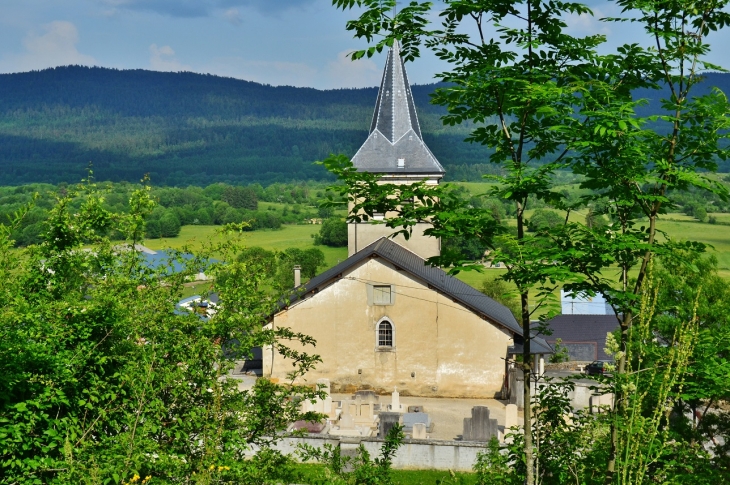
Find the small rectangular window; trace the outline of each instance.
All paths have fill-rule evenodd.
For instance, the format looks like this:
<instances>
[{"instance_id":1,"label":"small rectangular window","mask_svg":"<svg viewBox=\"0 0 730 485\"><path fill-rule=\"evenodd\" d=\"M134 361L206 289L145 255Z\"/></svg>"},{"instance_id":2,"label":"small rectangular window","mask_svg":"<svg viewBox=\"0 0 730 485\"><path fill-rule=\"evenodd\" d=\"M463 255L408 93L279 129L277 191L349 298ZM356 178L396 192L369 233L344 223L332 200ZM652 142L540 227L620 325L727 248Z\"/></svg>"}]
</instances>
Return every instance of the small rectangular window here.
<instances>
[{"instance_id":1,"label":"small rectangular window","mask_svg":"<svg viewBox=\"0 0 730 485\"><path fill-rule=\"evenodd\" d=\"M392 304L392 293L390 285L373 285L373 303L376 305L388 305Z\"/></svg>"}]
</instances>

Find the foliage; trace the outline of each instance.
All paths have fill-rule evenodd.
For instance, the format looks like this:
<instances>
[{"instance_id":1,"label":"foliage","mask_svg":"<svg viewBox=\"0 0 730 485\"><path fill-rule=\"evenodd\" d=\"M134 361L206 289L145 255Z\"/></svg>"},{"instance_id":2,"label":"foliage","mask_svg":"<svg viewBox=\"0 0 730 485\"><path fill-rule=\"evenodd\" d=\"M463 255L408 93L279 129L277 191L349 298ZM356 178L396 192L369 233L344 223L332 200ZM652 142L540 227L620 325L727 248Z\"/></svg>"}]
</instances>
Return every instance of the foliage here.
<instances>
[{"instance_id":1,"label":"foliage","mask_svg":"<svg viewBox=\"0 0 730 485\"><path fill-rule=\"evenodd\" d=\"M717 275L716 260L710 257L703 258L693 255L690 264L679 264L675 261L664 261L656 272L657 290L657 304L661 309L652 328L662 341L670 341L676 332L694 318L697 323L697 335L679 398L675 403L669 423L669 432L676 444L666 452L668 456L663 460L665 467L671 463L674 480L678 483L720 482L721 476L730 474L727 445L730 441L730 423L728 411L720 403L730 400L730 328L728 303L730 299L730 284ZM699 448L699 443L714 443L713 453L709 454ZM655 362L665 360L663 354L650 357ZM691 307L687 302L696 302Z\"/></svg>"},{"instance_id":2,"label":"foliage","mask_svg":"<svg viewBox=\"0 0 730 485\"><path fill-rule=\"evenodd\" d=\"M304 281L313 278L325 263L324 255L321 250L314 248L304 250L297 248L288 248L281 252L269 251L259 247L250 247L242 250L237 257L238 261L255 265L265 274L269 277L265 282L271 287L275 294L286 293L294 287L294 266L299 265L301 269L301 275Z\"/></svg>"},{"instance_id":3,"label":"foliage","mask_svg":"<svg viewBox=\"0 0 730 485\"><path fill-rule=\"evenodd\" d=\"M256 194L253 188L249 187L233 186L227 186L221 195L221 201L228 203L232 208L241 209L258 210L258 202Z\"/></svg>"},{"instance_id":4,"label":"foliage","mask_svg":"<svg viewBox=\"0 0 730 485\"><path fill-rule=\"evenodd\" d=\"M555 212L551 210L537 209L527 221L527 227L529 231L534 232L543 231L563 224L564 222L563 218Z\"/></svg>"},{"instance_id":5,"label":"foliage","mask_svg":"<svg viewBox=\"0 0 730 485\"><path fill-rule=\"evenodd\" d=\"M346 222L342 220L334 218L330 218L323 221L323 222L318 235L314 235L314 245L325 245L333 247L346 247L348 243L348 227Z\"/></svg>"},{"instance_id":6,"label":"foliage","mask_svg":"<svg viewBox=\"0 0 730 485\"><path fill-rule=\"evenodd\" d=\"M507 453L502 453L500 445L496 438L492 438L492 440L488 443L486 451L478 453L474 468L478 485L519 485L524 483L524 479L520 478L515 472L514 468Z\"/></svg>"},{"instance_id":7,"label":"foliage","mask_svg":"<svg viewBox=\"0 0 730 485\"><path fill-rule=\"evenodd\" d=\"M59 183L79 179L90 160L101 180L133 181L148 173L155 184L173 186L206 185L219 181L237 185L256 181L267 184L300 180L329 180L328 173L312 163L332 152L355 153L366 136L373 109L375 94L372 88L324 90L286 86L271 86L229 78L191 73L174 73L67 66L40 71L0 75L0 161L6 168L0 175L0 184L21 184L33 182ZM442 163L465 165L480 163L489 152L485 147L460 144L466 131L458 127L443 128L437 120L441 110L429 104L429 96L435 85L414 86L414 99L420 113L422 129L430 147Z\"/></svg>"},{"instance_id":8,"label":"foliage","mask_svg":"<svg viewBox=\"0 0 730 485\"><path fill-rule=\"evenodd\" d=\"M306 444L300 445L299 453L304 460L314 460L327 465L326 484L356 485L394 485L391 471L393 458L405 437L401 425L395 424L389 431L380 450L380 456L373 459L362 443L358 448L357 453L354 457L342 455L339 446L326 444L321 448L316 448Z\"/></svg>"},{"instance_id":9,"label":"foliage","mask_svg":"<svg viewBox=\"0 0 730 485\"><path fill-rule=\"evenodd\" d=\"M570 360L569 353L567 346L561 344L563 339L557 338L553 346L554 353L550 356L549 361L551 363L558 363L567 362Z\"/></svg>"},{"instance_id":10,"label":"foliage","mask_svg":"<svg viewBox=\"0 0 730 485\"><path fill-rule=\"evenodd\" d=\"M461 204L459 199L441 188L432 188L421 182L404 187L393 184L380 184L375 178L359 174L341 160L330 158L324 165L345 183L352 204L351 219L372 217L374 212L398 214L386 224L407 236L418 221L429 220L434 225L425 233L444 238L477 239L491 250L491 260L505 265L507 271L503 278L515 284L520 295L520 321L524 338L522 367L525 382L529 382L531 321L530 294L536 296L538 309L550 304L557 280L565 279L564 269L553 264L548 252L551 247L540 232L529 236L525 211L531 199L557 204L561 196L552 190L552 174L564 165L572 142L575 106L581 102L577 85L590 76L596 47L605 40L600 34L581 38L568 35L564 19L568 15L591 14L586 5L570 2L513 1L503 0L484 2L446 1L439 14L440 26L429 31L432 3L415 1L395 12L395 0L334 0L334 5L345 10L358 6L364 10L358 19L347 22L347 29L370 42L382 35L372 47L352 54L353 58L369 56L398 41L405 61L417 58L421 41L450 66L449 70L438 75L449 86L436 90L432 101L446 107L448 112L442 119L445 125L453 126L468 122L474 126L466 140L494 149L489 161L500 167L502 175L491 177L498 183L492 191L492 196L511 202L516 213L516 235L506 231L486 211ZM534 477L531 409L528 405L524 413L526 476L528 485L534 485ZM447 254L430 261L442 265L454 265L454 270L482 268L464 260L463 255ZM530 386L524 386L525 402L530 402Z\"/></svg>"},{"instance_id":11,"label":"foliage","mask_svg":"<svg viewBox=\"0 0 730 485\"><path fill-rule=\"evenodd\" d=\"M155 207L147 185L133 190L127 214L112 213L104 208L104 192L89 182L78 187L69 187L49 209L41 244L22 251L12 250L12 226L0 225L0 291L6 303L0 313L0 351L3 355L0 382L0 483L135 483L145 476L144 483L264 483L279 476L286 477L286 460L268 447L290 421L302 418L293 396L315 398L311 389L259 380L252 390L239 391L236 381L225 378L235 358L246 355L254 346L271 345L294 361L291 379L312 368L319 357L291 351L286 344L291 341L308 346L312 339L283 329L274 331L262 327L275 300L261 291L259 281L266 277L256 265L236 261L231 255L240 252L239 231L198 255L180 274L146 267L130 245L140 242L146 215ZM202 266L215 276L224 270L235 277L215 283L220 300L215 317L204 320L174 311L186 278ZM106 235L113 229L124 235L125 244L113 246ZM246 461L243 455L255 445L263 448L254 460ZM211 251L229 263L210 263ZM15 226L29 211L27 207L12 219ZM185 268L185 259L176 258Z\"/></svg>"},{"instance_id":12,"label":"foliage","mask_svg":"<svg viewBox=\"0 0 730 485\"><path fill-rule=\"evenodd\" d=\"M447 1L440 12L441 26L431 31L431 3L415 1L395 13L395 1L365 0L336 0L332 3L343 9L362 7L360 18L347 23L347 29L375 44L352 57L370 56L399 40L406 60L417 58L422 42L450 65L440 78L453 84L436 91L434 101L447 107L444 124L476 123L467 140L495 148L490 160L504 169L493 194L515 203L517 234L514 238L480 210L460 204L443 189L416 184L406 187L380 185L374 176L356 174L344 161L333 157L324 163L346 183L355 210L351 220L367 220L374 212L398 214L387 224L407 237L416 221L431 220L430 236L480 238L494 251L489 256L507 266L506 280L514 282L521 295L523 334L530 335L529 291L538 296L538 305L549 304L553 289L562 281L569 292L593 295L601 291L622 318L616 389L617 413L622 412L630 389L626 374L630 327L638 309L650 264L655 255L668 257L682 249L701 252L703 245L692 243L677 244L657 237L657 217L673 206L671 195L693 188L727 199L727 189L707 174L730 155L726 140L730 134L730 105L720 90L699 91L700 70L720 68L703 60L709 49L706 36L730 23L726 0L709 2L700 10L692 0L660 3L619 0L623 18L609 20L631 21L645 29L654 47L644 48L637 44L620 46L615 53L600 56L595 48L605 40L601 34L578 39L563 32L565 15L591 15L585 6L568 2L515 2ZM557 169L567 167L581 178L580 188L587 191L584 202L603 207L614 223L607 231L591 216L585 225L569 222L525 235L525 210L532 197L559 208L570 209L574 205L550 187ZM663 89L668 95L661 101L661 114L647 115L632 93ZM611 421L611 457L607 463L606 482L613 481L619 450L619 429L627 423ZM530 416L530 407L526 408L524 448L527 484L534 484ZM643 439L653 440L663 422L649 418ZM431 262L464 266L464 261L451 255ZM615 266L621 270L619 284L606 271ZM529 375L529 358L522 358L526 382ZM639 216L648 219L648 226L638 224ZM638 271L634 281L629 281L629 271ZM470 31L463 28L465 22L473 23ZM529 357L529 338L523 350Z\"/></svg>"},{"instance_id":13,"label":"foliage","mask_svg":"<svg viewBox=\"0 0 730 485\"><path fill-rule=\"evenodd\" d=\"M508 286L505 281L497 278L493 279L486 279L482 284L480 291L494 300L504 305L518 318L521 313L521 307L519 299L515 296L513 291Z\"/></svg>"}]
</instances>

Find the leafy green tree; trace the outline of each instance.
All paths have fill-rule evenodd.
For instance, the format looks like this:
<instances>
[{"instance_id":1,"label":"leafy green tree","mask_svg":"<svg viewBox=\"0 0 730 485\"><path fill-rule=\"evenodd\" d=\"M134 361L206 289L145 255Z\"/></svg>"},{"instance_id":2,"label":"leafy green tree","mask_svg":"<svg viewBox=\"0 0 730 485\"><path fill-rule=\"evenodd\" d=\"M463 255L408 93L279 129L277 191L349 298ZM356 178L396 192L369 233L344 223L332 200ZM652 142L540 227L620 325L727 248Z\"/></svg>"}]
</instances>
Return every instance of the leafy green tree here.
<instances>
[{"instance_id":1,"label":"leafy green tree","mask_svg":"<svg viewBox=\"0 0 730 485\"><path fill-rule=\"evenodd\" d=\"M249 354L252 348L269 344L295 362L292 379L311 369L319 358L287 349L288 340L311 345L313 340L285 329L266 330L264 320L276 300L259 289L258 281L265 277L258 265L235 260L240 248L240 229L224 236L223 242L211 245L188 265L179 257L184 270L174 274L147 268L132 247L142 241L146 219L154 205L147 187L140 187L131 194L128 214L115 214L103 208L103 196L92 183L67 189L50 211L41 243L24 251L13 250L12 231L29 211L25 208L13 217L12 225L0 225L0 292L5 302L0 317L0 484L130 483L135 475L160 483L179 483L198 476L200 482L264 483L280 477L289 482L286 460L269 446L293 419L317 419L313 414L302 416L295 398L314 398L312 389L260 379L250 391L239 391L237 382L225 378L235 359ZM232 277L215 282L220 301L216 314L207 320L175 310L185 281L202 266L215 276L227 271ZM121 249L106 238L112 228L127 237ZM243 453L254 446L263 449L254 460L245 460ZM228 263L210 263L212 252ZM91 244L93 251L81 250Z\"/></svg>"},{"instance_id":2,"label":"leafy green tree","mask_svg":"<svg viewBox=\"0 0 730 485\"><path fill-rule=\"evenodd\" d=\"M560 195L551 190L551 175L565 163L573 136L574 107L581 102L575 84L592 76L590 62L603 38L599 35L580 38L569 35L565 30L565 15L591 14L583 4L569 2L515 1L446 1L440 14L441 24L437 30L428 30L431 3L415 1L395 12L396 2L376 0L335 0L333 4L342 9L361 7L364 11L360 17L347 23L347 29L369 41L382 36L373 46L353 54L353 59L371 55L398 40L406 62L417 57L422 39L443 60L449 63L449 70L438 76L450 86L437 90L432 101L447 107L448 113L443 120L448 126L470 121L477 125L466 140L493 148L490 161L500 166L504 175L492 177L500 181L492 196L511 202L515 206L517 233L514 237L502 229L491 216L476 208L464 209L457 197L419 184L401 187L390 184L380 185L376 178L358 174L347 168L346 160L331 159L324 164L344 180L356 214L363 212L368 219L375 212L398 211L399 217L387 223L407 235L417 221L430 220L434 226L428 233L435 236L477 238L493 249L492 258L507 267L505 278L517 285L521 307L520 318L525 339L522 367L525 382L529 382L531 373L530 345L532 309L529 304L530 294L538 298L538 308L548 303L552 290L550 283L562 279L560 267L545 263L551 259L543 254L547 246L538 235L527 235L527 201L538 200L555 203ZM527 405L524 415L525 438L524 443L528 485L535 484L531 409ZM449 261L442 258L431 262L456 265L456 270L464 266L463 260ZM525 385L524 401L530 403L530 386ZM399 204L406 199L413 199L417 204ZM499 249L494 238L499 235Z\"/></svg>"},{"instance_id":3,"label":"leafy green tree","mask_svg":"<svg viewBox=\"0 0 730 485\"><path fill-rule=\"evenodd\" d=\"M258 201L256 193L251 187L231 186L227 186L224 190L220 197L222 201L227 202L232 207L239 209L258 210Z\"/></svg>"},{"instance_id":4,"label":"leafy green tree","mask_svg":"<svg viewBox=\"0 0 730 485\"><path fill-rule=\"evenodd\" d=\"M730 106L724 94L715 88L707 94L698 93L702 69L721 69L703 59L710 48L706 37L710 32L727 26L730 21L726 1L706 2L700 10L694 2L682 0L668 3L648 3L629 0L620 0L616 3L624 10L623 17L644 28L652 48L643 48L635 44L622 46L615 55L600 58L599 68L606 74L600 79L585 85L580 110L583 121L573 132L577 141L571 145L577 154L570 162L573 172L584 177L581 188L591 190L592 198L608 201L607 209L614 223L611 231L594 231L579 225L569 225L554 238L557 262L575 271L577 279L566 287L571 290L603 293L619 315L621 328L615 385L617 413L621 413L630 393L626 375L629 332L641 300L642 288L654 256L682 255L677 249L703 250L701 244L679 244L658 238L657 221L660 215L673 206L672 195L691 189L727 198L727 189L707 175L717 169L717 160L725 160L730 153L724 140L728 135ZM657 90L661 88L670 95L662 101L662 115L639 117L642 100L633 98L633 93L640 88ZM612 454L608 465L607 482L617 473L618 435L622 422L617 419L612 422ZM619 284L604 271L610 267L619 267ZM639 223L639 217L647 218L647 224Z\"/></svg>"},{"instance_id":5,"label":"leafy green tree","mask_svg":"<svg viewBox=\"0 0 730 485\"><path fill-rule=\"evenodd\" d=\"M504 280L498 279L485 279L480 289L481 292L498 302L504 305L518 318L521 313L521 308L519 299L513 294L514 290L510 288Z\"/></svg>"},{"instance_id":6,"label":"leafy green tree","mask_svg":"<svg viewBox=\"0 0 730 485\"><path fill-rule=\"evenodd\" d=\"M159 218L159 225L160 233L161 237L176 237L179 235L181 228L181 223L179 219L175 213L171 211L167 211Z\"/></svg>"},{"instance_id":7,"label":"leafy green tree","mask_svg":"<svg viewBox=\"0 0 730 485\"><path fill-rule=\"evenodd\" d=\"M302 283L312 278L317 275L317 270L325 265L325 257L321 250L317 248L312 248L304 250L297 248L288 248L277 255L277 278L278 288L283 291L287 291L294 287L294 266L298 264L301 268Z\"/></svg>"},{"instance_id":8,"label":"leafy green tree","mask_svg":"<svg viewBox=\"0 0 730 485\"><path fill-rule=\"evenodd\" d=\"M527 221L527 229L532 232L537 232L542 231L561 225L565 222L562 217L554 211L542 209L536 209Z\"/></svg>"},{"instance_id":9,"label":"leafy green tree","mask_svg":"<svg viewBox=\"0 0 730 485\"><path fill-rule=\"evenodd\" d=\"M145 222L145 237L149 239L157 239L162 237L160 222L158 219L152 219Z\"/></svg>"},{"instance_id":10,"label":"leafy green tree","mask_svg":"<svg viewBox=\"0 0 730 485\"><path fill-rule=\"evenodd\" d=\"M599 230L607 226L608 224L605 218L602 214L598 213L591 207L589 207L585 219L585 226L589 229L595 230Z\"/></svg>"},{"instance_id":11,"label":"leafy green tree","mask_svg":"<svg viewBox=\"0 0 730 485\"><path fill-rule=\"evenodd\" d=\"M371 55L398 39L407 61L417 57L422 38L450 67L440 78L454 84L435 93L434 101L447 107L446 124L456 124L467 120L481 124L468 139L495 148L491 159L506 170L494 195L515 202L518 237L496 237L499 228L479 211L469 211L441 190L414 185L407 187L378 187L377 178L353 173L344 159L324 163L344 180L362 220L376 212L399 211L396 219L387 223L407 235L416 220L430 220L435 227L428 233L439 236L474 235L495 246L494 259L507 265L506 279L515 282L521 294L523 331L529 336L529 292L538 297L539 306L548 301L552 282L565 281L568 291L605 294L621 319L622 333L616 378L617 413L612 423L611 453L605 478L610 483L616 474L619 429L629 388L626 359L630 325L639 308L641 292L653 255L674 253L678 244L657 240L656 218L673 204L669 193L693 187L726 197L726 189L703 173L717 169L716 161L727 159L728 101L718 89L704 95L695 95L701 69L720 69L702 59L709 49L706 35L729 24L726 0L707 2L700 9L693 1L659 3L619 0L623 18L643 27L656 47L644 48L636 44L622 46L615 53L601 57L593 49L604 40L600 35L579 39L564 34L562 20L567 13L591 14L584 6L565 2L447 1L441 13L441 29L428 31L430 2L413 2L394 14L395 2L368 0L334 0L337 8L363 7L361 18L348 22L347 29L370 41L383 35L372 47L354 54L353 58ZM615 230L597 231L580 224L568 223L532 236L524 234L526 204L533 199L561 207L560 197L550 190L550 179L563 163L582 178L581 187L591 192L586 201L607 200ZM632 98L636 89L662 89L669 93L661 115L642 118L635 113L644 102ZM529 408L525 412L525 447L527 483L534 483ZM612 267L620 268L620 282L617 286L607 270ZM412 197L420 204L398 208L399 202ZM639 216L648 218L647 228L637 225ZM462 29L464 22L476 22L472 30ZM523 362L523 370L527 381L530 362ZM698 244L686 243L682 247L701 250ZM638 276L629 281L630 270ZM524 353L529 354L529 338ZM649 420L647 426L661 424ZM496 33L488 27L497 24Z\"/></svg>"},{"instance_id":12,"label":"leafy green tree","mask_svg":"<svg viewBox=\"0 0 730 485\"><path fill-rule=\"evenodd\" d=\"M346 247L348 243L348 227L346 221L340 220L341 219L330 218L323 221L318 234L314 235L314 245L324 245L334 247Z\"/></svg>"}]
</instances>

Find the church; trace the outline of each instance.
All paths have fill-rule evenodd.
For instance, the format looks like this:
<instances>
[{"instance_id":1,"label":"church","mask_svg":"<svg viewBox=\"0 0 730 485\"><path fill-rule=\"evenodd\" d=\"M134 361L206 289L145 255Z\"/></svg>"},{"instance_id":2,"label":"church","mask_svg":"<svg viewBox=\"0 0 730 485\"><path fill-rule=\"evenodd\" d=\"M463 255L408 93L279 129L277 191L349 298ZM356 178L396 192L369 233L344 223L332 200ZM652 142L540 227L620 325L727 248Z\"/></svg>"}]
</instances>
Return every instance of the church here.
<instances>
[{"instance_id":1,"label":"church","mask_svg":"<svg viewBox=\"0 0 730 485\"><path fill-rule=\"evenodd\" d=\"M522 329L510 311L504 306L438 268L426 265L425 259L440 254L440 239L423 235L428 223L416 225L411 238L389 238L392 231L383 225L364 222L348 224L348 259L296 288L292 297L271 316L268 325L275 327L287 327L316 339L316 348L296 349L321 355L322 362L305 376L306 382L313 383L322 378L330 379L333 393L367 389L389 394L395 387L403 396L493 398L504 390L509 358L522 343ZM404 64L396 42L389 51L368 137L351 161L358 170L379 174L383 180L393 183L407 183L424 180L429 184L438 184L446 172L424 142ZM263 377L284 381L293 366L270 346L262 349ZM534 353L552 353L550 347L540 339L532 339Z\"/></svg>"}]
</instances>

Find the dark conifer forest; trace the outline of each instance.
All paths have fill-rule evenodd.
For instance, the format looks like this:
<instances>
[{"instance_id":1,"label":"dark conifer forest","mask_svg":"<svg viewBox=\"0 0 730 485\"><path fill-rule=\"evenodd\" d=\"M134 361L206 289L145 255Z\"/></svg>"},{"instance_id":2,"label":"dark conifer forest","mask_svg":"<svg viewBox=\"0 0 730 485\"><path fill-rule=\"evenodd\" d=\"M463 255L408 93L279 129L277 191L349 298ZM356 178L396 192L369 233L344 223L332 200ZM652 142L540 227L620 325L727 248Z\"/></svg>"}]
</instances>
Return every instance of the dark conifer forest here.
<instances>
[{"instance_id":1,"label":"dark conifer forest","mask_svg":"<svg viewBox=\"0 0 730 485\"><path fill-rule=\"evenodd\" d=\"M245 183L327 178L327 172L312 162L334 153L354 154L366 137L377 93L376 88L321 91L309 88L277 87L228 78L190 73L169 73L70 66L24 73L0 75L0 185L15 185L33 182L55 183L76 181L83 177L90 162L98 179L114 181L137 181L147 172L155 185L208 185L214 182ZM444 109L429 104L429 95L435 84L412 88L427 142L444 165L487 164L488 149L463 142L469 127L443 127L439 119Z\"/></svg>"},{"instance_id":2,"label":"dark conifer forest","mask_svg":"<svg viewBox=\"0 0 730 485\"><path fill-rule=\"evenodd\" d=\"M148 172L154 185L208 185L215 182L242 183L267 183L309 179L326 179L328 174L313 162L334 153L353 155L366 137L377 92L376 88L327 90L266 85L229 78L185 72L175 73L69 66L30 72L0 75L0 185L16 185L34 182L54 183L79 181L91 163L97 179L115 181L137 181ZM429 95L438 85L414 85L413 92L425 140L446 169L451 180L475 180L488 171L488 148L463 142L472 126L444 127L439 119L445 109L429 104ZM709 74L703 88L730 87L729 74ZM644 115L659 112L659 102L653 101L641 109ZM657 93L648 90L639 97L657 97Z\"/></svg>"}]
</instances>

